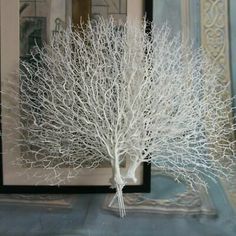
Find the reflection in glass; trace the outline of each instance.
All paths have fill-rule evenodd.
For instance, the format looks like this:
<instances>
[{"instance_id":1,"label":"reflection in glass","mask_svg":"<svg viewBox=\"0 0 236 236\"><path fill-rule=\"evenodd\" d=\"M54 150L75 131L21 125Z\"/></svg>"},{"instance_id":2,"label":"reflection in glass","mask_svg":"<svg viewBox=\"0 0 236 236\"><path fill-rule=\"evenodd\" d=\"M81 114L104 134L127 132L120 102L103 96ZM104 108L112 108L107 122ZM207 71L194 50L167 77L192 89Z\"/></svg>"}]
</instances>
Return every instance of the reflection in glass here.
<instances>
[{"instance_id":1,"label":"reflection in glass","mask_svg":"<svg viewBox=\"0 0 236 236\"><path fill-rule=\"evenodd\" d=\"M94 19L99 16L101 16L107 18L111 16L116 20L120 20L124 21L126 20L127 12L127 0L92 0L92 18Z\"/></svg>"},{"instance_id":2,"label":"reflection in glass","mask_svg":"<svg viewBox=\"0 0 236 236\"><path fill-rule=\"evenodd\" d=\"M67 24L70 19L72 19L73 23L77 25L82 21L86 22L87 19L90 15L92 19L96 19L97 17L101 17L107 18L111 16L116 20L126 21L127 12L127 0L20 0L20 57L24 58L28 56L36 43L40 48L44 42L47 42L54 33L58 32Z\"/></svg>"}]
</instances>

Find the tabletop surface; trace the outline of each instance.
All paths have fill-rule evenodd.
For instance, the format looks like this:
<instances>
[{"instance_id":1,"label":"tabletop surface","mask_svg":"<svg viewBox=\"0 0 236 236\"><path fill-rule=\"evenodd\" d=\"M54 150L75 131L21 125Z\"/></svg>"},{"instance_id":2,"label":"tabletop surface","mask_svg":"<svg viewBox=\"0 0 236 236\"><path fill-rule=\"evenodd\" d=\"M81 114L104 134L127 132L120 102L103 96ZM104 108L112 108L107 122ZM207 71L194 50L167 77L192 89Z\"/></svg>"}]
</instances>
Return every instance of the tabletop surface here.
<instances>
[{"instance_id":1,"label":"tabletop surface","mask_svg":"<svg viewBox=\"0 0 236 236\"><path fill-rule=\"evenodd\" d=\"M192 192L183 184L178 184L168 176L158 175L158 173L152 175L152 189L151 193L141 194L126 194L125 198L127 209L127 214L125 218L120 218L116 210L116 204L110 207L111 196L107 194L85 194L63 195L0 195L0 236L35 236L40 235L91 236L129 235L152 236L183 236L187 235L196 236L236 236L236 212L228 194L223 184L210 183L209 191L201 190L197 193Z\"/></svg>"}]
</instances>

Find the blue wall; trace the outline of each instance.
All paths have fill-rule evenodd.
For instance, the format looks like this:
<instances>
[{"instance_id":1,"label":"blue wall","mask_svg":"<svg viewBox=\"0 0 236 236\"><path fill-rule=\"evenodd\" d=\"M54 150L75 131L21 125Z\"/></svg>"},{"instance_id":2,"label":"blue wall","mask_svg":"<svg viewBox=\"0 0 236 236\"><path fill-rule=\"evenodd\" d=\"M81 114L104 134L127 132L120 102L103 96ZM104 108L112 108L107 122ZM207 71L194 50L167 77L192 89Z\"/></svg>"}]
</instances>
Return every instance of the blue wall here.
<instances>
[{"instance_id":1,"label":"blue wall","mask_svg":"<svg viewBox=\"0 0 236 236\"><path fill-rule=\"evenodd\" d=\"M159 24L161 25L166 23L172 28L173 34L177 34L181 32L182 28L181 9L181 1L183 0L153 0L153 19L154 23ZM189 0L189 18L190 22L189 23L190 27L189 32L189 38L194 45L194 47L199 47L200 45L200 11L200 0Z\"/></svg>"},{"instance_id":2,"label":"blue wall","mask_svg":"<svg viewBox=\"0 0 236 236\"><path fill-rule=\"evenodd\" d=\"M159 25L162 24L160 25L167 23L172 29L174 33L179 33L181 30L181 0L153 0L153 22Z\"/></svg>"}]
</instances>

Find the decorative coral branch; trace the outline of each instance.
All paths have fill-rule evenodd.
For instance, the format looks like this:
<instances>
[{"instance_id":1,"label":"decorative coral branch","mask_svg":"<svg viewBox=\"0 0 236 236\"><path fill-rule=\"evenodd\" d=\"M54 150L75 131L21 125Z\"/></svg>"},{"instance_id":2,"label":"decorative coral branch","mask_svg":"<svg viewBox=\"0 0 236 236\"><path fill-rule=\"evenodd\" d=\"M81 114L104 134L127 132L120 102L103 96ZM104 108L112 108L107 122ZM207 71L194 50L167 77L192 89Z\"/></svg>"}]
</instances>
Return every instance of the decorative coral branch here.
<instances>
[{"instance_id":1,"label":"decorative coral branch","mask_svg":"<svg viewBox=\"0 0 236 236\"><path fill-rule=\"evenodd\" d=\"M22 148L22 153L18 158L18 164L40 171L36 167L41 167L51 171L49 175L38 175L51 183L56 184L75 176L81 168L95 168L105 161L110 162L113 173L111 180L112 187L116 188L119 202L121 216L125 215L124 204L122 196L122 190L128 179L136 180L135 171L142 162L151 162L159 168L174 175L177 180L185 178L193 187L197 184L206 185L203 176L214 178L220 177L228 177L232 169L234 149L234 142L228 138L235 128L230 117L225 111L231 114L231 99L222 99L222 95L228 91L228 87L222 84L218 79L214 65L207 59L201 49L195 50L182 44L179 37L170 38L170 30L166 27L159 28L152 25L150 34L146 34L146 22L142 25L117 25L112 19L108 21L101 19L95 22L90 22L78 31L69 26L62 32L54 36L49 44L42 49L36 48L32 56L31 63L21 61L20 85L19 89L20 95L20 115L21 125L17 131L22 135L18 143ZM129 158L131 163L126 174L120 173L120 164L125 158Z\"/></svg>"}]
</instances>

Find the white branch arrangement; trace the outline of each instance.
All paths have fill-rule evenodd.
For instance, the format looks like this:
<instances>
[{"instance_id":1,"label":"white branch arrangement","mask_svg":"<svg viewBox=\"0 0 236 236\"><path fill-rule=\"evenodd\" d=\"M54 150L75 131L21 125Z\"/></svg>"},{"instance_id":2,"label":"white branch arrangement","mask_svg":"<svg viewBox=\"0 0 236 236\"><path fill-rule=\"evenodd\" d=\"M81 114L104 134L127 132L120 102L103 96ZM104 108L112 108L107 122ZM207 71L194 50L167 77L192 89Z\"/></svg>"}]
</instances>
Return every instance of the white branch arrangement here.
<instances>
[{"instance_id":1,"label":"white branch arrangement","mask_svg":"<svg viewBox=\"0 0 236 236\"><path fill-rule=\"evenodd\" d=\"M119 202L121 218L126 214L122 194L122 190L128 179L136 180L135 172L142 162L151 162L163 171L173 174L176 180L183 178L194 188L197 183L207 187L204 176L217 180L218 177L229 178L233 169L234 143L229 137L233 133L231 99L227 99L228 86L220 82L215 68L200 49L195 50L182 44L179 36L171 39L169 28L152 25L150 34L146 34L146 21L142 26L138 24L117 26L112 19L108 21L101 19L95 22L90 22L78 32L70 26L59 34L55 35L51 42L42 49L36 48L32 56L32 64L22 61L20 77L20 126L17 131L21 134L18 143L23 149L22 155L18 157L17 164L39 171L39 167L50 170L50 174L46 175L37 174L42 178L53 184L59 184L77 175L81 168L95 168L103 162L108 161L112 167L111 186L116 189L116 197ZM127 173L121 173L120 164L125 159L130 159L130 164Z\"/></svg>"}]
</instances>

